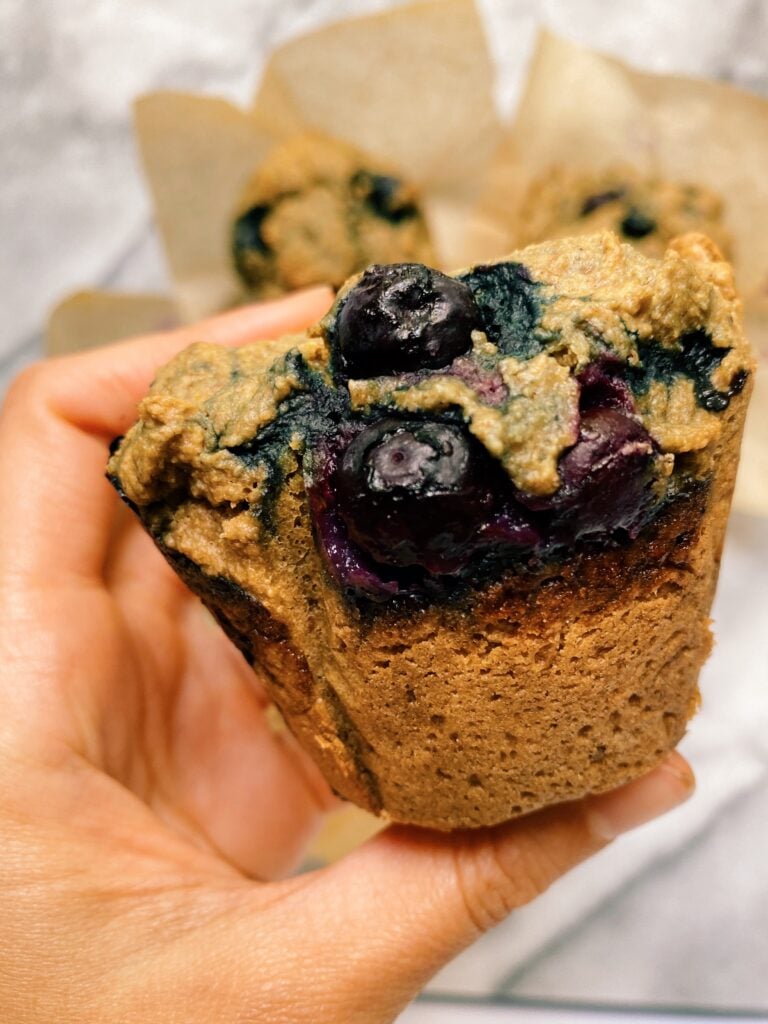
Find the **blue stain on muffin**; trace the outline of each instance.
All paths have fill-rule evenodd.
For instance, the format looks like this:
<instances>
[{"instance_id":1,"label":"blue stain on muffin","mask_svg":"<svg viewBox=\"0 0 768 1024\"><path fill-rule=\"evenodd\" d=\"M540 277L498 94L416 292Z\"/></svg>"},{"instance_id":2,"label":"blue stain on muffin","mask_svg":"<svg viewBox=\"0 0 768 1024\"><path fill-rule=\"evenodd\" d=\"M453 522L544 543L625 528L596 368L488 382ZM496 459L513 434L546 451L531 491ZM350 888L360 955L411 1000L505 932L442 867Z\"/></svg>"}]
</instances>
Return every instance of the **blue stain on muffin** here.
<instances>
[{"instance_id":1,"label":"blue stain on muffin","mask_svg":"<svg viewBox=\"0 0 768 1024\"><path fill-rule=\"evenodd\" d=\"M551 338L539 327L545 305L553 301L522 263L504 261L478 266L453 277L418 263L371 266L339 298L323 325L330 352L331 379L296 363L306 387L281 403L276 419L247 444L231 450L242 459L261 460L269 467L271 497L259 512L267 519L281 487L280 453L293 435L303 437L303 465L315 536L332 576L353 598L386 601L399 596L439 598L479 584L505 566L536 569L576 548L621 545L633 540L666 504L690 488L682 480L661 488L658 473L660 449L642 422L635 402L656 380L668 385L678 376L692 379L697 402L708 411L722 411L744 384L746 372L738 372L725 392L712 387L711 376L729 350L715 347L705 331L689 332L673 347L635 339L640 360L632 366L598 342L598 355L575 376L579 388L577 436L558 459L559 486L550 494L531 494L515 485L501 465L470 432L459 408L402 412L386 399L360 412L350 405L348 381L387 378L395 392L434 378L452 377L468 383L489 408L509 400L508 390L498 371L498 362L509 355L526 362L545 349ZM473 344L480 331L489 344Z\"/></svg>"}]
</instances>

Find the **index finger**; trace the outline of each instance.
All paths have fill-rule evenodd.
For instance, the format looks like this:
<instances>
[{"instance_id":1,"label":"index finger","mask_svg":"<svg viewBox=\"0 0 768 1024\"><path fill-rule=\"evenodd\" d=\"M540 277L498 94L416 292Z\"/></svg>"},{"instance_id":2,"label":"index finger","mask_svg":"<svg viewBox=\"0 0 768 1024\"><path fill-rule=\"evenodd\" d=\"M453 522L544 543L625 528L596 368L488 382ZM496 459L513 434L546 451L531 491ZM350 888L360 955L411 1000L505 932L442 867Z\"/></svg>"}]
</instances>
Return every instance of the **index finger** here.
<instances>
[{"instance_id":1,"label":"index finger","mask_svg":"<svg viewBox=\"0 0 768 1024\"><path fill-rule=\"evenodd\" d=\"M81 354L60 357L27 370L11 388L0 418L0 492L7 496L0 525L0 563L10 572L31 575L49 584L55 574L101 575L107 547L115 495L104 478L108 441L125 431L135 418L136 407L160 366L194 341L208 341L232 347L306 328L326 311L333 296L328 288L316 288L281 300L242 308L189 327L119 343Z\"/></svg>"},{"instance_id":2,"label":"index finger","mask_svg":"<svg viewBox=\"0 0 768 1024\"><path fill-rule=\"evenodd\" d=\"M327 311L333 296L329 288L321 287L301 292L284 299L242 307L186 327L113 344L87 353L62 357L47 364L53 370L48 390L50 404L64 418L89 432L113 437L123 433L133 421L137 404L147 391L157 369L190 344L201 341L234 347L304 329Z\"/></svg>"}]
</instances>

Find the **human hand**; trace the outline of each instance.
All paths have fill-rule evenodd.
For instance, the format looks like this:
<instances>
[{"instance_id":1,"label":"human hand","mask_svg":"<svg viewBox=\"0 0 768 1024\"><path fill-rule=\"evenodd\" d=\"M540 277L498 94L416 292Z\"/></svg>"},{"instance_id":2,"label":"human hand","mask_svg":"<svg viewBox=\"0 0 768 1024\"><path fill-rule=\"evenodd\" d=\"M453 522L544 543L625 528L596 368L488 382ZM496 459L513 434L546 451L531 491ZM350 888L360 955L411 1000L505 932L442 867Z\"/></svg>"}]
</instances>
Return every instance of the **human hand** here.
<instances>
[{"instance_id":1,"label":"human hand","mask_svg":"<svg viewBox=\"0 0 768 1024\"><path fill-rule=\"evenodd\" d=\"M392 1020L435 971L476 937L620 833L680 803L693 787L689 768L676 753L646 777L614 792L534 814L496 829L446 835L392 826L333 866L286 878L334 798L314 767L287 735L274 733L266 719L267 702L244 660L169 568L104 478L108 442L127 429L157 367L194 339L235 345L301 328L327 310L331 293L317 288L285 300L236 311L197 326L39 365L24 373L12 388L0 418L0 653L0 1019L9 1024L164 1024L220 1021L378 1024Z\"/></svg>"}]
</instances>

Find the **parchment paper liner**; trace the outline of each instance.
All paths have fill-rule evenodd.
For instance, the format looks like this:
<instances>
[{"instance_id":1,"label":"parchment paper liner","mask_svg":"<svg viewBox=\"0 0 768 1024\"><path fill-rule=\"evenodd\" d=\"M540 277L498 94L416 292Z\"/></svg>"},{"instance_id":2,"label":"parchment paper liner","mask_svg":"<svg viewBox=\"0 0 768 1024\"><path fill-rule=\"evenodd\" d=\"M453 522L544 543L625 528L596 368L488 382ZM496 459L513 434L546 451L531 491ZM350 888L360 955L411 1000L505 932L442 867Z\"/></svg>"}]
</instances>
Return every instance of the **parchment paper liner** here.
<instances>
[{"instance_id":1,"label":"parchment paper liner","mask_svg":"<svg viewBox=\"0 0 768 1024\"><path fill-rule=\"evenodd\" d=\"M179 324L175 303L168 296L89 290L83 290L66 297L50 312L45 335L45 350L47 355L54 356L96 347L135 336L169 329Z\"/></svg>"},{"instance_id":2,"label":"parchment paper liner","mask_svg":"<svg viewBox=\"0 0 768 1024\"><path fill-rule=\"evenodd\" d=\"M505 254L519 245L516 229L520 205L529 182L555 164L589 172L624 163L663 177L707 185L724 196L727 225L734 239L736 277L745 302L748 333L760 359L747 425L734 504L746 512L768 513L768 233L768 100L725 83L644 72L542 31L514 123L505 134L490 167L465 243L470 262Z\"/></svg>"},{"instance_id":3,"label":"parchment paper liner","mask_svg":"<svg viewBox=\"0 0 768 1024\"><path fill-rule=\"evenodd\" d=\"M245 111L223 100L172 92L151 93L138 101L135 110L136 132L172 274L175 294L183 320L193 320L242 301L244 295L231 263L229 240L233 210L246 182L276 142L302 131L316 131L348 141L419 186L441 265L451 267L464 264L463 236L467 216L500 133L493 105L493 69L479 16L471 0L435 0L337 23L284 44L271 56L252 107Z\"/></svg>"}]
</instances>

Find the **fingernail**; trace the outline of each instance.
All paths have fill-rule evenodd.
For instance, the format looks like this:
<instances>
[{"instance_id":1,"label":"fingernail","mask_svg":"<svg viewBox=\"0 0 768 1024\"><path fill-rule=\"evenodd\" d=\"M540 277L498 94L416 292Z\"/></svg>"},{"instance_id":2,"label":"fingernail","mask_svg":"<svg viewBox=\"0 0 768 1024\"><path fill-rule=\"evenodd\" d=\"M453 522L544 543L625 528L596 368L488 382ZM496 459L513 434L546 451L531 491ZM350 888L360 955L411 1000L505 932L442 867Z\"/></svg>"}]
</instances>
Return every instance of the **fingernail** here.
<instances>
[{"instance_id":1,"label":"fingernail","mask_svg":"<svg viewBox=\"0 0 768 1024\"><path fill-rule=\"evenodd\" d=\"M685 802L694 790L695 780L690 767L681 755L673 752L665 761L647 775L612 792L593 798L588 813L590 830L601 839L609 841L626 832L648 822Z\"/></svg>"}]
</instances>

